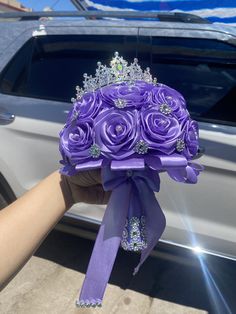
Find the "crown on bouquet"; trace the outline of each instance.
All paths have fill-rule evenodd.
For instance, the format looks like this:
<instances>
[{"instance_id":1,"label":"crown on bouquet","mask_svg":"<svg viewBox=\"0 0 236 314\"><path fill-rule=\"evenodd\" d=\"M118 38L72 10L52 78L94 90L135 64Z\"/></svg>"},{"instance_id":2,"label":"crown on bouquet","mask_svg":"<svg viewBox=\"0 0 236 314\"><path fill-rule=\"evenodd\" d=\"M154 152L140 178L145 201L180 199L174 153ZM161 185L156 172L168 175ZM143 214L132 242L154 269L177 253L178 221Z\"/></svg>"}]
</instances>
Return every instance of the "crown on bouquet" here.
<instances>
[{"instance_id":1,"label":"crown on bouquet","mask_svg":"<svg viewBox=\"0 0 236 314\"><path fill-rule=\"evenodd\" d=\"M148 67L143 71L138 63L138 59L134 57L134 61L129 66L127 61L122 58L124 57L120 56L118 52L114 52L114 56L110 62L110 68L100 62L97 62L97 67L94 78L86 73L83 74L84 79L83 84L83 88L76 86L76 99L72 97L71 101L74 102L81 99L85 92L92 92L101 87L111 84L126 81L131 85L137 80L142 80L148 83L157 84L157 78L155 77L153 78L150 72L150 68Z\"/></svg>"}]
</instances>

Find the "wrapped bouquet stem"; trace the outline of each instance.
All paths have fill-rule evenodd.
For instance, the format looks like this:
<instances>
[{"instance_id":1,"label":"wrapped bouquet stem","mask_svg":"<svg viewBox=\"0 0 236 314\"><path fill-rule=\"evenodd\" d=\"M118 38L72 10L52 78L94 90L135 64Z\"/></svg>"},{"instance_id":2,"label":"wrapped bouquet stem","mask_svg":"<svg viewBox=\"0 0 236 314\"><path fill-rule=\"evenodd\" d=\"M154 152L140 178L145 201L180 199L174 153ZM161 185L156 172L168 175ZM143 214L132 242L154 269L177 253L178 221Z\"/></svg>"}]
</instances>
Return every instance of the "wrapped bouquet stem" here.
<instances>
[{"instance_id":1,"label":"wrapped bouquet stem","mask_svg":"<svg viewBox=\"0 0 236 314\"><path fill-rule=\"evenodd\" d=\"M159 191L160 187L159 172L166 171L174 181L188 183L196 183L198 174L203 168L199 165L190 161L196 156L198 149L198 127L197 122L191 119L187 109L185 100L181 94L172 88L157 82L157 78L152 78L149 67L143 71L139 65L137 58L130 65L116 52L108 67L99 63L94 77L84 74L83 89L77 86L77 92L76 99L72 99L73 106L68 116L66 123L60 133L60 144L59 148L62 155L60 172L66 175L73 175L82 170L101 168L103 190L112 191L96 240L83 285L76 303L80 307L101 306L103 297L119 247L121 246L124 250L141 252L140 261L134 271L135 275L159 240L166 226L166 220L154 193Z\"/></svg>"}]
</instances>

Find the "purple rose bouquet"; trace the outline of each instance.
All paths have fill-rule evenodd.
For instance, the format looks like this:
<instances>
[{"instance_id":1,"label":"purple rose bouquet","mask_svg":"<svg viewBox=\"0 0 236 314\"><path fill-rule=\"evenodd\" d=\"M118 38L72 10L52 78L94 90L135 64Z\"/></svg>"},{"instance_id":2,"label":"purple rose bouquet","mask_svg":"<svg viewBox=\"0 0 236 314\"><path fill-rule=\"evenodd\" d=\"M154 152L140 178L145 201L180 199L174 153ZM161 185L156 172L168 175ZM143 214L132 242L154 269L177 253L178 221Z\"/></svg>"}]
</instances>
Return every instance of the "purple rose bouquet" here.
<instances>
[{"instance_id":1,"label":"purple rose bouquet","mask_svg":"<svg viewBox=\"0 0 236 314\"><path fill-rule=\"evenodd\" d=\"M148 68L143 72L135 58L130 67L124 59L116 53L109 68L98 63L98 67L94 78L85 74L84 89L77 87L77 99L72 99L73 107L68 116L66 123L60 133L60 144L59 148L62 156L60 172L66 175L73 175L82 170L101 168L103 185L105 190L112 190L112 194L107 207L95 244L83 286L76 304L80 306L97 306L101 305L104 292L120 245L126 250L135 251L141 251L140 263L135 269L135 274L160 238L165 228L166 222L165 217L154 195L154 191L159 191L160 180L157 172L166 171L171 178L179 182L196 183L198 174L203 167L190 161L198 152L198 127L197 122L191 119L187 109L185 100L179 92L163 84L157 83L156 79L152 77Z\"/></svg>"}]
</instances>

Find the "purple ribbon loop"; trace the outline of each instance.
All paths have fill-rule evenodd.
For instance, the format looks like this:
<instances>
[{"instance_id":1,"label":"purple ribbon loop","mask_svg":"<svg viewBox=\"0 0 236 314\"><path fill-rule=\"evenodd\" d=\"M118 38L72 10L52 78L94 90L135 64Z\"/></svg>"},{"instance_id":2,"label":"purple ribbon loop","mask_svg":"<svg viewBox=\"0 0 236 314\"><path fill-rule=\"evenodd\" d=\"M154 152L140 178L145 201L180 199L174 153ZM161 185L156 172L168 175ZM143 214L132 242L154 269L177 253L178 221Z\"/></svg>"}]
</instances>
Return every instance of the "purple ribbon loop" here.
<instances>
[{"instance_id":1,"label":"purple ribbon loop","mask_svg":"<svg viewBox=\"0 0 236 314\"><path fill-rule=\"evenodd\" d=\"M204 169L203 166L198 164L192 163L189 162L187 166L185 167L178 168L174 169L168 169L167 172L170 177L174 180L178 182L188 183L191 184L195 184L197 181L197 177L202 170Z\"/></svg>"}]
</instances>

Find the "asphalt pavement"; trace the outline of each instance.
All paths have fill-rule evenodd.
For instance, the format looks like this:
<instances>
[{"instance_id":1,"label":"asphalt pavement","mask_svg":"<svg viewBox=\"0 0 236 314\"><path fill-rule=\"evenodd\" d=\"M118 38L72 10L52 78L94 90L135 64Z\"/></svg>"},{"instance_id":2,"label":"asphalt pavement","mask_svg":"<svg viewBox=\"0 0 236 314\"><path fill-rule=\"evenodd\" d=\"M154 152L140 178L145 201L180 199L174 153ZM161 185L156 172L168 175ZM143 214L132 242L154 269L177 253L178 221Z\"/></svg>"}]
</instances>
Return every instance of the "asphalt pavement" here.
<instances>
[{"instance_id":1,"label":"asphalt pavement","mask_svg":"<svg viewBox=\"0 0 236 314\"><path fill-rule=\"evenodd\" d=\"M142 314L201 314L205 313L218 314L236 313L236 302L235 298L236 284L236 271L234 262L210 258L206 261L199 260L199 266L191 266L184 263L167 260L155 257L148 258L136 276L132 276L132 272L139 259L139 255L121 250L119 251L105 295L102 308L88 308L78 309L75 305L75 299L82 284L92 250L94 242L54 230L47 237L34 255L17 275L0 294L0 314L51 314L100 313L113 314L117 313Z\"/></svg>"}]
</instances>

